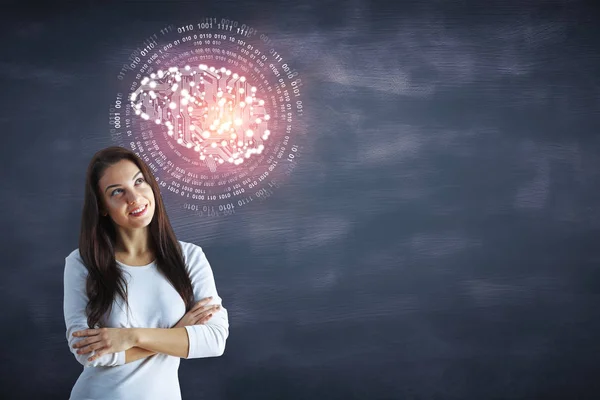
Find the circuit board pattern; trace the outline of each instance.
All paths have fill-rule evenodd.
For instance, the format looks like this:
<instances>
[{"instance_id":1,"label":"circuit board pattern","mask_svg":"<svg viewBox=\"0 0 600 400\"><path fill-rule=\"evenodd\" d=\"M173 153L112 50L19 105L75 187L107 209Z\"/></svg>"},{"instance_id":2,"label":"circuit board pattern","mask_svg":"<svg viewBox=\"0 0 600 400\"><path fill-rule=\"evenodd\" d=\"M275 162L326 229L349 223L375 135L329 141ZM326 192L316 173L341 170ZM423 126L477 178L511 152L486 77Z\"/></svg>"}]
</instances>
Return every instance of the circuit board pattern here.
<instances>
[{"instance_id":1,"label":"circuit board pattern","mask_svg":"<svg viewBox=\"0 0 600 400\"><path fill-rule=\"evenodd\" d=\"M246 78L224 67L218 68L201 64L195 68L188 65L181 69L175 66L153 73L142 79L139 86L130 96L131 105L139 117L167 127L169 136L173 138L177 144L195 150L211 171L215 172L219 164L228 163L239 165L254 154L261 154L270 135L268 124L270 117L265 108L265 100L256 97L257 88L249 84Z\"/></svg>"}]
</instances>

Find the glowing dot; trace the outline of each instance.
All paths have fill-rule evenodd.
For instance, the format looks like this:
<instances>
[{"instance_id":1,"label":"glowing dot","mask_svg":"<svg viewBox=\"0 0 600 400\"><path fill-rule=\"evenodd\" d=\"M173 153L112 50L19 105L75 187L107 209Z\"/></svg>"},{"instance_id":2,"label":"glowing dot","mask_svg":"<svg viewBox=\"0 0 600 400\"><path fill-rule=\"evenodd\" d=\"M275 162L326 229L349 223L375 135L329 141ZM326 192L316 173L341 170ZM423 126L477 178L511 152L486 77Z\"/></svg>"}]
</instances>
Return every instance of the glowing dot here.
<instances>
[{"instance_id":1,"label":"glowing dot","mask_svg":"<svg viewBox=\"0 0 600 400\"><path fill-rule=\"evenodd\" d=\"M131 102L132 101L135 101L137 97L138 96L134 93L132 93L130 97Z\"/></svg>"},{"instance_id":2,"label":"glowing dot","mask_svg":"<svg viewBox=\"0 0 600 400\"><path fill-rule=\"evenodd\" d=\"M174 92L177 90L178 86L175 82L172 87L171 90Z\"/></svg>"},{"instance_id":3,"label":"glowing dot","mask_svg":"<svg viewBox=\"0 0 600 400\"><path fill-rule=\"evenodd\" d=\"M222 159L220 159L218 160L220 164L223 164L224 160Z\"/></svg>"},{"instance_id":4,"label":"glowing dot","mask_svg":"<svg viewBox=\"0 0 600 400\"><path fill-rule=\"evenodd\" d=\"M270 131L268 130L266 130L265 129L264 134L268 136L269 134L270 136Z\"/></svg>"},{"instance_id":5,"label":"glowing dot","mask_svg":"<svg viewBox=\"0 0 600 400\"><path fill-rule=\"evenodd\" d=\"M216 142L213 142L211 145L212 148L216 148L217 146Z\"/></svg>"},{"instance_id":6,"label":"glowing dot","mask_svg":"<svg viewBox=\"0 0 600 400\"><path fill-rule=\"evenodd\" d=\"M181 90L181 95L185 97L187 97L189 94L188 90L184 89Z\"/></svg>"},{"instance_id":7,"label":"glowing dot","mask_svg":"<svg viewBox=\"0 0 600 400\"><path fill-rule=\"evenodd\" d=\"M236 73L234 73L233 76L233 78L238 79L239 77L240 76Z\"/></svg>"},{"instance_id":8,"label":"glowing dot","mask_svg":"<svg viewBox=\"0 0 600 400\"><path fill-rule=\"evenodd\" d=\"M253 136L253 131L251 130L247 130L246 132L246 136L251 137Z\"/></svg>"},{"instance_id":9,"label":"glowing dot","mask_svg":"<svg viewBox=\"0 0 600 400\"><path fill-rule=\"evenodd\" d=\"M244 108L246 104L244 102L240 102L239 105L241 108Z\"/></svg>"},{"instance_id":10,"label":"glowing dot","mask_svg":"<svg viewBox=\"0 0 600 400\"><path fill-rule=\"evenodd\" d=\"M160 124L161 122L161 120L160 119L156 119L155 122L156 124Z\"/></svg>"},{"instance_id":11,"label":"glowing dot","mask_svg":"<svg viewBox=\"0 0 600 400\"><path fill-rule=\"evenodd\" d=\"M251 91L254 92L258 91L257 90L257 88L255 87L251 87Z\"/></svg>"},{"instance_id":12,"label":"glowing dot","mask_svg":"<svg viewBox=\"0 0 600 400\"><path fill-rule=\"evenodd\" d=\"M240 94L243 94L245 92L244 88L240 88L239 91Z\"/></svg>"},{"instance_id":13,"label":"glowing dot","mask_svg":"<svg viewBox=\"0 0 600 400\"><path fill-rule=\"evenodd\" d=\"M188 142L186 145L187 148L191 148L192 146L192 144Z\"/></svg>"},{"instance_id":14,"label":"glowing dot","mask_svg":"<svg viewBox=\"0 0 600 400\"><path fill-rule=\"evenodd\" d=\"M175 102L171 102L169 105L170 110L171 109L175 109L177 105L176 104Z\"/></svg>"},{"instance_id":15,"label":"glowing dot","mask_svg":"<svg viewBox=\"0 0 600 400\"><path fill-rule=\"evenodd\" d=\"M262 100L258 100L260 101L258 102L260 106L264 105L264 100L260 99Z\"/></svg>"},{"instance_id":16,"label":"glowing dot","mask_svg":"<svg viewBox=\"0 0 600 400\"><path fill-rule=\"evenodd\" d=\"M266 120L269 120L270 118L270 116L269 115L265 115L263 118Z\"/></svg>"},{"instance_id":17,"label":"glowing dot","mask_svg":"<svg viewBox=\"0 0 600 400\"><path fill-rule=\"evenodd\" d=\"M232 72L229 70L227 70L226 73L227 76L230 76Z\"/></svg>"},{"instance_id":18,"label":"glowing dot","mask_svg":"<svg viewBox=\"0 0 600 400\"><path fill-rule=\"evenodd\" d=\"M159 79L162 78L163 78L164 74L165 73L161 70L159 70L158 72L157 70L157 75Z\"/></svg>"},{"instance_id":19,"label":"glowing dot","mask_svg":"<svg viewBox=\"0 0 600 400\"><path fill-rule=\"evenodd\" d=\"M210 132L208 131L204 131L202 135L205 138L209 138L210 136Z\"/></svg>"},{"instance_id":20,"label":"glowing dot","mask_svg":"<svg viewBox=\"0 0 600 400\"><path fill-rule=\"evenodd\" d=\"M190 131L195 131L196 127L194 125L190 125Z\"/></svg>"},{"instance_id":21,"label":"glowing dot","mask_svg":"<svg viewBox=\"0 0 600 400\"><path fill-rule=\"evenodd\" d=\"M157 84L155 81L153 81L149 83L149 87L152 88L156 88Z\"/></svg>"},{"instance_id":22,"label":"glowing dot","mask_svg":"<svg viewBox=\"0 0 600 400\"><path fill-rule=\"evenodd\" d=\"M246 80L246 79L243 75L240 79L241 82L245 82Z\"/></svg>"},{"instance_id":23,"label":"glowing dot","mask_svg":"<svg viewBox=\"0 0 600 400\"><path fill-rule=\"evenodd\" d=\"M237 134L235 133L233 133L229 136L233 139L235 139L237 136Z\"/></svg>"},{"instance_id":24,"label":"glowing dot","mask_svg":"<svg viewBox=\"0 0 600 400\"><path fill-rule=\"evenodd\" d=\"M195 86L195 82L192 81L188 84L192 87Z\"/></svg>"},{"instance_id":25,"label":"glowing dot","mask_svg":"<svg viewBox=\"0 0 600 400\"><path fill-rule=\"evenodd\" d=\"M146 120L150 119L149 118L149 115L145 113L142 113L141 117Z\"/></svg>"},{"instance_id":26,"label":"glowing dot","mask_svg":"<svg viewBox=\"0 0 600 400\"><path fill-rule=\"evenodd\" d=\"M258 124L259 124L263 121L259 118L258 118L254 121Z\"/></svg>"},{"instance_id":27,"label":"glowing dot","mask_svg":"<svg viewBox=\"0 0 600 400\"><path fill-rule=\"evenodd\" d=\"M141 82L141 85L143 85L147 84L150 80L148 77L144 77Z\"/></svg>"},{"instance_id":28,"label":"glowing dot","mask_svg":"<svg viewBox=\"0 0 600 400\"><path fill-rule=\"evenodd\" d=\"M243 144L243 140L242 142L241 140L237 142L238 146L242 146Z\"/></svg>"},{"instance_id":29,"label":"glowing dot","mask_svg":"<svg viewBox=\"0 0 600 400\"><path fill-rule=\"evenodd\" d=\"M151 79L155 79L156 78L156 74L152 73L151 73L150 77Z\"/></svg>"},{"instance_id":30,"label":"glowing dot","mask_svg":"<svg viewBox=\"0 0 600 400\"><path fill-rule=\"evenodd\" d=\"M206 70L207 68L208 67L204 64L200 64L199 67L200 70Z\"/></svg>"},{"instance_id":31,"label":"glowing dot","mask_svg":"<svg viewBox=\"0 0 600 400\"><path fill-rule=\"evenodd\" d=\"M249 96L247 97L245 98L247 99L245 99L247 103L251 103L253 102L253 98Z\"/></svg>"},{"instance_id":32,"label":"glowing dot","mask_svg":"<svg viewBox=\"0 0 600 400\"><path fill-rule=\"evenodd\" d=\"M177 141L178 144L182 144L183 142L181 138L178 138Z\"/></svg>"},{"instance_id":33,"label":"glowing dot","mask_svg":"<svg viewBox=\"0 0 600 400\"><path fill-rule=\"evenodd\" d=\"M223 140L221 143L222 146L226 146L227 145L227 141Z\"/></svg>"},{"instance_id":34,"label":"glowing dot","mask_svg":"<svg viewBox=\"0 0 600 400\"><path fill-rule=\"evenodd\" d=\"M188 110L189 113L192 113L193 111L193 107L191 106L189 106L187 110Z\"/></svg>"},{"instance_id":35,"label":"glowing dot","mask_svg":"<svg viewBox=\"0 0 600 400\"><path fill-rule=\"evenodd\" d=\"M140 115L141 113L142 112L138 109L136 109L135 112L136 115Z\"/></svg>"},{"instance_id":36,"label":"glowing dot","mask_svg":"<svg viewBox=\"0 0 600 400\"><path fill-rule=\"evenodd\" d=\"M242 125L242 119L238 118L237 117L234 121L235 125L238 126Z\"/></svg>"},{"instance_id":37,"label":"glowing dot","mask_svg":"<svg viewBox=\"0 0 600 400\"><path fill-rule=\"evenodd\" d=\"M183 106L188 105L188 100L185 98L181 100L181 103Z\"/></svg>"},{"instance_id":38,"label":"glowing dot","mask_svg":"<svg viewBox=\"0 0 600 400\"><path fill-rule=\"evenodd\" d=\"M186 71L189 71L190 70L190 66L188 65L186 65L185 68Z\"/></svg>"},{"instance_id":39,"label":"glowing dot","mask_svg":"<svg viewBox=\"0 0 600 400\"><path fill-rule=\"evenodd\" d=\"M222 106L226 103L226 99L224 98L223 98L218 102L219 106L223 107Z\"/></svg>"}]
</instances>

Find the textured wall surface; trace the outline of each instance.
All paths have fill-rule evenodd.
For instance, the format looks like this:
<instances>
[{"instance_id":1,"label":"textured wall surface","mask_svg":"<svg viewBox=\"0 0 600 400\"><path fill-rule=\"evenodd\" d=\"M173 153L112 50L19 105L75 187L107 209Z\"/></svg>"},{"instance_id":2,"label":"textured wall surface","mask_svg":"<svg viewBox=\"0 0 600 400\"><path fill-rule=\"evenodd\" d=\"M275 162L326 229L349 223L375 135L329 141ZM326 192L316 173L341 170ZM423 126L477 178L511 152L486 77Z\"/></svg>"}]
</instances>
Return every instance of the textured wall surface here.
<instances>
[{"instance_id":1,"label":"textured wall surface","mask_svg":"<svg viewBox=\"0 0 600 400\"><path fill-rule=\"evenodd\" d=\"M598 399L600 253L597 245L600 229L599 95L598 29L593 9L576 2L484 1L414 1L408 2L314 1L228 2L206 5L201 2L87 2L8 6L1 15L0 98L1 145L0 195L2 275L0 279L1 331L0 397L8 399L66 399L81 369L67 348L62 310L64 256L77 247L85 168L93 152L109 144L107 107L116 89L116 73L138 42L165 25L207 16L227 16L266 31L304 76L309 144L297 169L272 198L224 218L192 218L163 195L178 238L202 245L214 269L217 286L230 315L231 332L225 356L213 360L181 360L180 381L184 399Z\"/></svg>"}]
</instances>

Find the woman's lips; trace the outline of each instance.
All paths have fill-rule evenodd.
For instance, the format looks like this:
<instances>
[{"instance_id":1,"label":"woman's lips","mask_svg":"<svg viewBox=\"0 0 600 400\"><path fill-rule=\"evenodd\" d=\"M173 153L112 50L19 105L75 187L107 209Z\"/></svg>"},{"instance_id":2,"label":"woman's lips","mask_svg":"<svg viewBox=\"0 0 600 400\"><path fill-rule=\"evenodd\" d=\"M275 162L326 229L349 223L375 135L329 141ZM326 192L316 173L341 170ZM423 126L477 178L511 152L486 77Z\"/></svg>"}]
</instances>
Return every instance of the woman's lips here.
<instances>
[{"instance_id":1,"label":"woman's lips","mask_svg":"<svg viewBox=\"0 0 600 400\"><path fill-rule=\"evenodd\" d=\"M147 203L144 207L144 208L141 212L136 214L132 213L130 213L131 216L135 217L139 217L144 216L147 211L148 204L147 206Z\"/></svg>"}]
</instances>

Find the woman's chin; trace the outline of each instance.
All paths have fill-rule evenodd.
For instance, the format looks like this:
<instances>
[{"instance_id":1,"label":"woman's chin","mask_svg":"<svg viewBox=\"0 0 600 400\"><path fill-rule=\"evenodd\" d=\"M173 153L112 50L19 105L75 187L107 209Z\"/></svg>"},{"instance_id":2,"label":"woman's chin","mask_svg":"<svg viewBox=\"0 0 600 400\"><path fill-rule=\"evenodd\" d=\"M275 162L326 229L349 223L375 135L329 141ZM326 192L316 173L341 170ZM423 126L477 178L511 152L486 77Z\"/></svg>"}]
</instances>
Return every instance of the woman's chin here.
<instances>
[{"instance_id":1,"label":"woman's chin","mask_svg":"<svg viewBox=\"0 0 600 400\"><path fill-rule=\"evenodd\" d=\"M117 224L121 227L127 229L137 229L147 227L151 222L153 218L153 213L147 213L149 214L139 217L134 217L130 215L125 220Z\"/></svg>"}]
</instances>

